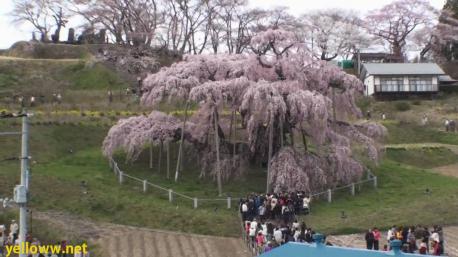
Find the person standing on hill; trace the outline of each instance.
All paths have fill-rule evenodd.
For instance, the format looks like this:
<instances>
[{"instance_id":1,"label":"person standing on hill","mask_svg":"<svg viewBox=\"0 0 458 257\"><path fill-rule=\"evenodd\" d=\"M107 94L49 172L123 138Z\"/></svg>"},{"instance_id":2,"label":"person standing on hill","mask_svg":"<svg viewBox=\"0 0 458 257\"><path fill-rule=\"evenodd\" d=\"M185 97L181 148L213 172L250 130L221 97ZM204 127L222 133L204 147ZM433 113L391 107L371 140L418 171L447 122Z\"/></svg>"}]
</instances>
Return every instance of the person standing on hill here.
<instances>
[{"instance_id":1,"label":"person standing on hill","mask_svg":"<svg viewBox=\"0 0 458 257\"><path fill-rule=\"evenodd\" d=\"M113 101L113 92L110 88L110 90L108 90L108 101L110 105Z\"/></svg>"},{"instance_id":2,"label":"person standing on hill","mask_svg":"<svg viewBox=\"0 0 458 257\"><path fill-rule=\"evenodd\" d=\"M19 227L15 220L12 220L12 223L10 225L10 233L11 233L13 237L12 240L13 244L15 243L17 238L18 238L18 235Z\"/></svg>"},{"instance_id":3,"label":"person standing on hill","mask_svg":"<svg viewBox=\"0 0 458 257\"><path fill-rule=\"evenodd\" d=\"M244 221L248 220L248 207L245 201L242 201L241 205L241 209L242 219Z\"/></svg>"},{"instance_id":4,"label":"person standing on hill","mask_svg":"<svg viewBox=\"0 0 458 257\"><path fill-rule=\"evenodd\" d=\"M371 229L369 229L366 234L365 236L366 244L368 250L372 250L374 246L374 235Z\"/></svg>"}]
</instances>

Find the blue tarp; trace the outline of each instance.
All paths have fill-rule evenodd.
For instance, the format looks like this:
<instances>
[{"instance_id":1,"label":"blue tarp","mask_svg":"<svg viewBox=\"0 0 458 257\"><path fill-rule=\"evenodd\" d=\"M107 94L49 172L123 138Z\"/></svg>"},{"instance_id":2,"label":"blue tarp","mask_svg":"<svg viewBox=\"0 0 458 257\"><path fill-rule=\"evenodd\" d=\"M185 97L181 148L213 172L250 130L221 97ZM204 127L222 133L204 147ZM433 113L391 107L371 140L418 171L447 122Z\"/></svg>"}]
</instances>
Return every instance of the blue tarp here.
<instances>
[{"instance_id":1,"label":"blue tarp","mask_svg":"<svg viewBox=\"0 0 458 257\"><path fill-rule=\"evenodd\" d=\"M401 241L396 240L391 243L392 251L378 251L362 249L333 246L327 246L321 243L314 243L310 244L306 243L302 243L290 242L261 255L259 257L383 257L394 256L417 257L425 257L426 255L404 253L400 251ZM315 241L322 242L322 237L320 241L320 236L316 235Z\"/></svg>"}]
</instances>

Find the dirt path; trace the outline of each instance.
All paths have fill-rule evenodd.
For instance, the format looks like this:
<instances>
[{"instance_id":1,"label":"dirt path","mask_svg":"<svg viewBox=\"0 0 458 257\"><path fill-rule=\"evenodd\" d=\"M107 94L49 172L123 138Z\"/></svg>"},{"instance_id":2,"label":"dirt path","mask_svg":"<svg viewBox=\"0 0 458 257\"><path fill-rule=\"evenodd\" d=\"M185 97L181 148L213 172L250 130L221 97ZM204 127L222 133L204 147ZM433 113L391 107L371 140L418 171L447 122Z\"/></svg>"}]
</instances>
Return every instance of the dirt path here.
<instances>
[{"instance_id":1,"label":"dirt path","mask_svg":"<svg viewBox=\"0 0 458 257\"><path fill-rule=\"evenodd\" d=\"M433 171L434 171L440 174L448 176L458 177L458 163L455 164L444 166L434 168Z\"/></svg>"},{"instance_id":2,"label":"dirt path","mask_svg":"<svg viewBox=\"0 0 458 257\"><path fill-rule=\"evenodd\" d=\"M7 56L0 56L0 61L3 60L21 61L25 61L30 62L30 61L34 62L78 62L82 60L80 59L48 59L30 58L26 58Z\"/></svg>"},{"instance_id":3,"label":"dirt path","mask_svg":"<svg viewBox=\"0 0 458 257\"><path fill-rule=\"evenodd\" d=\"M97 223L77 217L73 217L67 214L54 212L34 212L34 218L49 223L67 233L74 233L97 245L101 251L103 257L175 257L179 256L216 257L249 257L248 250L243 243L241 239L235 238L215 237L184 233L149 229L106 223Z\"/></svg>"},{"instance_id":4,"label":"dirt path","mask_svg":"<svg viewBox=\"0 0 458 257\"><path fill-rule=\"evenodd\" d=\"M444 147L449 149L456 154L458 154L458 145L454 145L438 143L413 143L409 144L389 144L385 145L385 148L398 148L415 149L425 147Z\"/></svg>"}]
</instances>

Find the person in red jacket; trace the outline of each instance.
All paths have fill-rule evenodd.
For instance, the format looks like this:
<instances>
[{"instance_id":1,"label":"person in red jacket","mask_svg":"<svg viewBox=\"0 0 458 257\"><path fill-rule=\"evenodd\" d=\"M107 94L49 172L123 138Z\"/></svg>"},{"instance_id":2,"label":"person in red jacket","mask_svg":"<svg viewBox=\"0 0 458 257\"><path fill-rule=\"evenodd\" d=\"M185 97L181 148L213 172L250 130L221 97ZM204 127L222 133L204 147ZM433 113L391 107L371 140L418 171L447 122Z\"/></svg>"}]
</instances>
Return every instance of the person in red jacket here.
<instances>
[{"instance_id":1,"label":"person in red jacket","mask_svg":"<svg viewBox=\"0 0 458 257\"><path fill-rule=\"evenodd\" d=\"M439 242L435 241L433 241L432 246L433 250L433 254L431 255L440 256L441 254L441 250Z\"/></svg>"},{"instance_id":2,"label":"person in red jacket","mask_svg":"<svg viewBox=\"0 0 458 257\"><path fill-rule=\"evenodd\" d=\"M375 250L379 250L379 243L381 238L381 234L379 230L378 231L377 227L374 227L372 231L372 232L374 236L373 249Z\"/></svg>"}]
</instances>

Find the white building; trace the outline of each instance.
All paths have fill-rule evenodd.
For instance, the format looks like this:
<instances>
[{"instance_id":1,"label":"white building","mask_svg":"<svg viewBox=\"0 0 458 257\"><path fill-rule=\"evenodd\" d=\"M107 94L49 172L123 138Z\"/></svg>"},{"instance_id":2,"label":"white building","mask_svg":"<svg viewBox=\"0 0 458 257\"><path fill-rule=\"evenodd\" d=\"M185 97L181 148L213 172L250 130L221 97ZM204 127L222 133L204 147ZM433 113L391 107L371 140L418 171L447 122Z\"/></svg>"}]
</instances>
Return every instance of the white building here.
<instances>
[{"instance_id":1,"label":"white building","mask_svg":"<svg viewBox=\"0 0 458 257\"><path fill-rule=\"evenodd\" d=\"M365 95L368 96L412 95L427 94L433 94L439 92L439 77L445 75L444 71L435 63L364 63L362 67L360 77L365 86Z\"/></svg>"}]
</instances>

